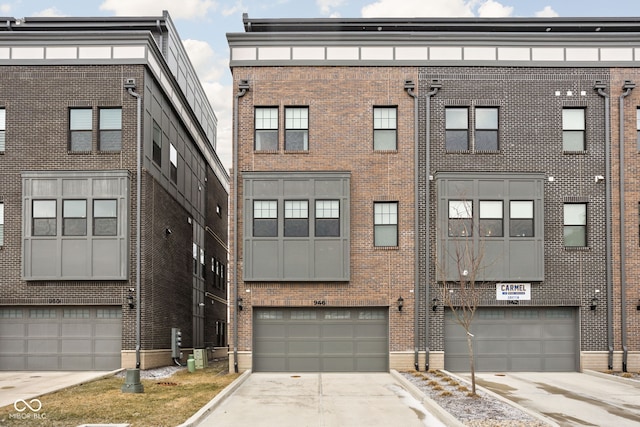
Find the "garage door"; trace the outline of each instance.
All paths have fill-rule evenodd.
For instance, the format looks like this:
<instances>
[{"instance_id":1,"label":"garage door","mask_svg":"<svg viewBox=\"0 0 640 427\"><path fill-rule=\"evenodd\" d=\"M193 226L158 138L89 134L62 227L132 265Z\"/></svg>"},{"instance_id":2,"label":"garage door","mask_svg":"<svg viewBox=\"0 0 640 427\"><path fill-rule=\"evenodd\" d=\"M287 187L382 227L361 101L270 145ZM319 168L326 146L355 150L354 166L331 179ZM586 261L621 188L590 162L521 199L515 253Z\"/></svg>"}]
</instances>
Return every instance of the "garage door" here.
<instances>
[{"instance_id":1,"label":"garage door","mask_svg":"<svg viewBox=\"0 0 640 427\"><path fill-rule=\"evenodd\" d=\"M577 371L577 311L571 308L485 308L477 310L472 329L474 344L475 370L489 372L516 371L548 372L555 371ZM464 330L454 319L451 310L446 310L445 315L445 369L455 372L469 371L468 347Z\"/></svg>"},{"instance_id":2,"label":"garage door","mask_svg":"<svg viewBox=\"0 0 640 427\"><path fill-rule=\"evenodd\" d=\"M254 327L253 370L258 372L388 372L388 308L289 309L261 308L254 310Z\"/></svg>"},{"instance_id":3,"label":"garage door","mask_svg":"<svg viewBox=\"0 0 640 427\"><path fill-rule=\"evenodd\" d=\"M0 307L0 370L66 370L70 371L81 370L112 370L121 367L121 353L122 312L120 307Z\"/></svg>"}]
</instances>

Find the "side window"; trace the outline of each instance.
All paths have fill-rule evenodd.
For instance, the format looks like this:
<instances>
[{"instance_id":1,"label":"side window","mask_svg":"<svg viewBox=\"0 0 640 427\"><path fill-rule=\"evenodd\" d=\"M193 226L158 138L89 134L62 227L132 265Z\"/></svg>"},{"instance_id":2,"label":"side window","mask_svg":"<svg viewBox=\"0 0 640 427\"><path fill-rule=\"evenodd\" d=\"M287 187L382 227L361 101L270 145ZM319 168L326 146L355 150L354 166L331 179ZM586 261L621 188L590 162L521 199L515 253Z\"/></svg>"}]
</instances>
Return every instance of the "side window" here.
<instances>
[{"instance_id":1,"label":"side window","mask_svg":"<svg viewBox=\"0 0 640 427\"><path fill-rule=\"evenodd\" d=\"M278 233L277 214L277 201L273 200L255 200L253 203L253 237L277 237Z\"/></svg>"},{"instance_id":2,"label":"side window","mask_svg":"<svg viewBox=\"0 0 640 427\"><path fill-rule=\"evenodd\" d=\"M587 207L586 203L566 203L564 206L564 243L565 247L583 247L587 246Z\"/></svg>"},{"instance_id":3,"label":"side window","mask_svg":"<svg viewBox=\"0 0 640 427\"><path fill-rule=\"evenodd\" d=\"M0 246L4 246L4 202L0 202Z\"/></svg>"},{"instance_id":4,"label":"side window","mask_svg":"<svg viewBox=\"0 0 640 427\"><path fill-rule=\"evenodd\" d=\"M62 231L62 235L67 236L87 236L87 205L86 200L63 200Z\"/></svg>"},{"instance_id":5,"label":"side window","mask_svg":"<svg viewBox=\"0 0 640 427\"><path fill-rule=\"evenodd\" d=\"M272 107L255 107L255 151L277 151L278 147L278 108Z\"/></svg>"},{"instance_id":6,"label":"side window","mask_svg":"<svg viewBox=\"0 0 640 427\"><path fill-rule=\"evenodd\" d=\"M99 150L102 151L116 152L121 151L122 145L122 112L121 108L101 108L99 111Z\"/></svg>"},{"instance_id":7,"label":"side window","mask_svg":"<svg viewBox=\"0 0 640 427\"><path fill-rule=\"evenodd\" d=\"M6 112L5 108L0 108L0 154L4 153L5 149L6 135Z\"/></svg>"},{"instance_id":8,"label":"side window","mask_svg":"<svg viewBox=\"0 0 640 427\"><path fill-rule=\"evenodd\" d=\"M486 237L503 237L504 234L503 229L503 201L493 201L479 200L479 231L481 236Z\"/></svg>"},{"instance_id":9,"label":"side window","mask_svg":"<svg viewBox=\"0 0 640 427\"><path fill-rule=\"evenodd\" d=\"M510 237L534 237L534 201L510 201Z\"/></svg>"},{"instance_id":10,"label":"side window","mask_svg":"<svg viewBox=\"0 0 640 427\"><path fill-rule=\"evenodd\" d=\"M563 108L562 113L563 143L563 151L586 151L585 136L585 110L578 108Z\"/></svg>"},{"instance_id":11,"label":"side window","mask_svg":"<svg viewBox=\"0 0 640 427\"><path fill-rule=\"evenodd\" d=\"M448 235L451 237L469 237L473 235L472 229L473 207L472 201L462 200L449 200L448 209Z\"/></svg>"},{"instance_id":12,"label":"side window","mask_svg":"<svg viewBox=\"0 0 640 427\"><path fill-rule=\"evenodd\" d=\"M284 237L309 237L309 225L308 204L308 200L286 200L284 204Z\"/></svg>"},{"instance_id":13,"label":"side window","mask_svg":"<svg viewBox=\"0 0 640 427\"><path fill-rule=\"evenodd\" d=\"M32 205L32 236L57 236L57 208L56 200L33 200Z\"/></svg>"},{"instance_id":14,"label":"side window","mask_svg":"<svg viewBox=\"0 0 640 427\"><path fill-rule=\"evenodd\" d=\"M93 200L93 236L117 236L117 200L109 199L104 200Z\"/></svg>"},{"instance_id":15,"label":"side window","mask_svg":"<svg viewBox=\"0 0 640 427\"><path fill-rule=\"evenodd\" d=\"M636 111L636 127L637 133L636 131L637 137L636 135L637 143L637 149L640 153L640 109L639 107ZM0 145L1 145L3 141L1 139L0 141Z\"/></svg>"},{"instance_id":16,"label":"side window","mask_svg":"<svg viewBox=\"0 0 640 427\"><path fill-rule=\"evenodd\" d=\"M496 151L499 149L498 126L498 108L492 107L480 107L475 109L475 149L479 151Z\"/></svg>"},{"instance_id":17,"label":"side window","mask_svg":"<svg viewBox=\"0 0 640 427\"><path fill-rule=\"evenodd\" d=\"M374 246L381 247L379 246L388 247L398 246L398 202L376 202L374 205Z\"/></svg>"},{"instance_id":18,"label":"side window","mask_svg":"<svg viewBox=\"0 0 640 427\"><path fill-rule=\"evenodd\" d=\"M316 200L315 205L315 237L340 237L340 205L339 200Z\"/></svg>"},{"instance_id":19,"label":"side window","mask_svg":"<svg viewBox=\"0 0 640 427\"><path fill-rule=\"evenodd\" d=\"M373 119L374 131L374 150L397 150L397 108L393 107L374 107L374 115Z\"/></svg>"},{"instance_id":20,"label":"side window","mask_svg":"<svg viewBox=\"0 0 640 427\"><path fill-rule=\"evenodd\" d=\"M468 108L464 107L448 107L445 111L445 124L446 130L445 143L447 151L465 151L469 150L469 135L468 112Z\"/></svg>"},{"instance_id":21,"label":"side window","mask_svg":"<svg viewBox=\"0 0 640 427\"><path fill-rule=\"evenodd\" d=\"M72 151L84 152L91 151L92 147L92 127L93 117L91 108L71 108L69 111L69 150Z\"/></svg>"},{"instance_id":22,"label":"side window","mask_svg":"<svg viewBox=\"0 0 640 427\"><path fill-rule=\"evenodd\" d=\"M308 114L309 112L307 107L287 107L285 110L285 150L292 151L308 151L308 123L309 119Z\"/></svg>"},{"instance_id":23,"label":"side window","mask_svg":"<svg viewBox=\"0 0 640 427\"><path fill-rule=\"evenodd\" d=\"M178 159L177 150L173 144L170 144L170 178L172 182L177 183L178 177Z\"/></svg>"},{"instance_id":24,"label":"side window","mask_svg":"<svg viewBox=\"0 0 640 427\"><path fill-rule=\"evenodd\" d=\"M152 156L153 162L155 162L158 166L162 166L162 132L158 124L154 119L153 124L153 147Z\"/></svg>"}]
</instances>

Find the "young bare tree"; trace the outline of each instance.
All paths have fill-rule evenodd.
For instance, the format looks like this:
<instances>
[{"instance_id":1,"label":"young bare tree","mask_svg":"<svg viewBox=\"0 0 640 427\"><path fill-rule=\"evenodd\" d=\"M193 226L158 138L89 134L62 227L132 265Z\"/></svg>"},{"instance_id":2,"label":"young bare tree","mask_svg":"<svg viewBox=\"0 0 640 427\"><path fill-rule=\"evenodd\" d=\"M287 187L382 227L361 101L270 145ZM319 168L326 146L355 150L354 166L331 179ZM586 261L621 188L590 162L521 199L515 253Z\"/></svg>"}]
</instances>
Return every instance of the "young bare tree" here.
<instances>
[{"instance_id":1,"label":"young bare tree","mask_svg":"<svg viewBox=\"0 0 640 427\"><path fill-rule=\"evenodd\" d=\"M471 394L476 396L476 386L472 326L476 311L481 301L482 295L487 289L483 277L488 265L485 260L484 237L491 233L491 227L476 226L473 219L472 202L464 200L460 200L453 204L449 204L449 220L447 232L454 244L447 247L443 244L439 246L443 252L436 263L436 268L439 272L438 276L442 279L439 284L440 298L444 305L450 309L455 321L465 330L467 342L472 386ZM478 232L478 239L473 238Z\"/></svg>"}]
</instances>

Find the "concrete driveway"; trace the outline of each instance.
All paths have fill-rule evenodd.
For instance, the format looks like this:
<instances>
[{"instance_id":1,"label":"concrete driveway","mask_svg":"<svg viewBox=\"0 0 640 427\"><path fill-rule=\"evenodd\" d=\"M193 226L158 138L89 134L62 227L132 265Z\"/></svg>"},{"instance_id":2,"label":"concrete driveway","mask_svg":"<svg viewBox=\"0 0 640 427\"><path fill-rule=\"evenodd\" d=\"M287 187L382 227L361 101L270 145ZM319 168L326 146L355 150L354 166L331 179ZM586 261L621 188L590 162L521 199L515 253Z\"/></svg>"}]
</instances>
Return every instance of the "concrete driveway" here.
<instances>
[{"instance_id":1,"label":"concrete driveway","mask_svg":"<svg viewBox=\"0 0 640 427\"><path fill-rule=\"evenodd\" d=\"M594 372L584 373L573 372L549 373L521 373L476 373L477 384L519 404L524 407L553 419L561 426L595 426L638 427L640 423L640 382L636 381L621 379ZM460 376L469 378L468 374Z\"/></svg>"},{"instance_id":2,"label":"concrete driveway","mask_svg":"<svg viewBox=\"0 0 640 427\"><path fill-rule=\"evenodd\" d=\"M343 373L272 374L268 373L252 373L242 384L210 412L208 416L198 423L199 427L277 426L282 427L326 426L400 426L404 427L445 426L429 413L421 403L411 396L405 388L388 373L355 374Z\"/></svg>"}]
</instances>

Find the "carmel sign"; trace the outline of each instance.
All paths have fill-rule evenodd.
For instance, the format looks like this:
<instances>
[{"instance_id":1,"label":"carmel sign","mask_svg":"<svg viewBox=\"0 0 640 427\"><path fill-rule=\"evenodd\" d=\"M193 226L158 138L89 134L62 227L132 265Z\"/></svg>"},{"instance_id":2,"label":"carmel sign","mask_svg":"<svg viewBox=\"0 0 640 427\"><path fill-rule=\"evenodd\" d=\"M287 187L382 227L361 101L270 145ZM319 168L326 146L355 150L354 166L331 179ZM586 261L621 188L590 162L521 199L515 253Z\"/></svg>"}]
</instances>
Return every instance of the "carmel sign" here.
<instances>
[{"instance_id":1,"label":"carmel sign","mask_svg":"<svg viewBox=\"0 0 640 427\"><path fill-rule=\"evenodd\" d=\"M496 300L531 300L531 283L496 283Z\"/></svg>"}]
</instances>

